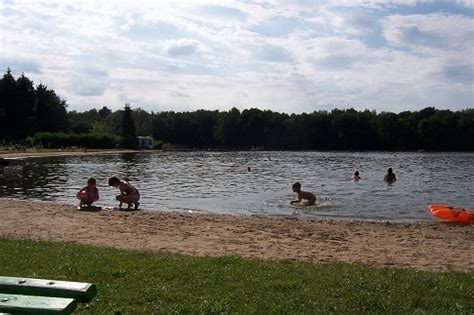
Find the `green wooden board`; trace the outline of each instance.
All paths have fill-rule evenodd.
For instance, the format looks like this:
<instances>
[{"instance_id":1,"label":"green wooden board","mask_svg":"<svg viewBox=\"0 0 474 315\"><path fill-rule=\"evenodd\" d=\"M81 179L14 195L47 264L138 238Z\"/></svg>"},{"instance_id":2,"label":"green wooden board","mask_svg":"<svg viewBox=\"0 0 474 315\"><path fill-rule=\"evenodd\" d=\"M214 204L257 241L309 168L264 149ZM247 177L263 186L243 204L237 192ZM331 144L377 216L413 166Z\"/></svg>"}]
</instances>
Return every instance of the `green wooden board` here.
<instances>
[{"instance_id":1,"label":"green wooden board","mask_svg":"<svg viewBox=\"0 0 474 315\"><path fill-rule=\"evenodd\" d=\"M35 295L55 297L73 298L79 302L89 302L97 295L97 289L95 284L76 282L50 280L27 278L8 277L0 276L0 293L18 294L27 295Z\"/></svg>"},{"instance_id":2,"label":"green wooden board","mask_svg":"<svg viewBox=\"0 0 474 315\"><path fill-rule=\"evenodd\" d=\"M74 299L68 298L49 297L41 296L32 296L0 293L0 312L28 314L70 314L77 308L77 303Z\"/></svg>"}]
</instances>

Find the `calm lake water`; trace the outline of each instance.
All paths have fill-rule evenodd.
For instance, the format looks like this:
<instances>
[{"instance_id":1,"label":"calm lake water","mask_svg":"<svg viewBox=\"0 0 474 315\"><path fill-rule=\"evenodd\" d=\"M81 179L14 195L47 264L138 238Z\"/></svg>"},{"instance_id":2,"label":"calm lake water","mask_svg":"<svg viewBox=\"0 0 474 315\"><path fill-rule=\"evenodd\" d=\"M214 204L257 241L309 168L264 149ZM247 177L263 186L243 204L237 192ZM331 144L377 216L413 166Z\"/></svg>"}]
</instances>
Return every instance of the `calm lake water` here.
<instances>
[{"instance_id":1,"label":"calm lake water","mask_svg":"<svg viewBox=\"0 0 474 315\"><path fill-rule=\"evenodd\" d=\"M27 159L23 166L7 167L0 171L0 196L34 200L54 201L77 205L75 194L85 183L89 175L97 178L101 199L97 204L108 207L118 206L113 197L118 193L115 188L107 186L107 179L115 174L124 178L140 190L142 196L140 208L170 211L199 211L211 213L251 214L306 217L330 217L384 220L420 221L433 220L426 209L426 205L439 203L474 208L473 192L474 188L474 153L348 152L150 152L127 154L37 158ZM296 207L288 205L295 196L291 189L291 184L298 180L302 185L302 190L313 192L317 197L317 205L308 207ZM393 184L384 183L383 178L388 166L393 168L398 180ZM351 181L351 176L355 170L359 170L362 179L358 182Z\"/></svg>"}]
</instances>

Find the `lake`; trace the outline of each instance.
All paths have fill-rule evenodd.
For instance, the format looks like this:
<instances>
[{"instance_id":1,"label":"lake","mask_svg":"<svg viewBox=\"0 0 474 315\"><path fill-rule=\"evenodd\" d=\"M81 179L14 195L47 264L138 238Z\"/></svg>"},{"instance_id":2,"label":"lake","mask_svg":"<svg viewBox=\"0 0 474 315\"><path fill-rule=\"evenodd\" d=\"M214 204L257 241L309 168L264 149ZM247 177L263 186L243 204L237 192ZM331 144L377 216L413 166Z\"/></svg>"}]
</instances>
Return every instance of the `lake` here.
<instances>
[{"instance_id":1,"label":"lake","mask_svg":"<svg viewBox=\"0 0 474 315\"><path fill-rule=\"evenodd\" d=\"M32 200L52 201L76 205L75 193L84 185L89 176L96 176L101 198L98 204L107 207L117 206L114 196L119 192L113 187L107 186L107 179L113 175L119 175L138 188L141 194L141 208L169 211L194 211L246 215L252 214L314 218L327 217L372 220L419 221L434 220L425 208L429 204L444 204L474 208L473 191L474 153L381 152L293 152L265 151L211 152L207 151L175 152L166 151L104 155L92 155L31 158L22 166L7 167L0 171L0 196ZM302 190L313 192L317 197L316 206L290 206L290 201L296 197L290 186L297 180L302 184ZM392 167L398 179L393 185L382 181L388 167ZM355 170L359 171L362 179L356 183L351 177Z\"/></svg>"}]
</instances>

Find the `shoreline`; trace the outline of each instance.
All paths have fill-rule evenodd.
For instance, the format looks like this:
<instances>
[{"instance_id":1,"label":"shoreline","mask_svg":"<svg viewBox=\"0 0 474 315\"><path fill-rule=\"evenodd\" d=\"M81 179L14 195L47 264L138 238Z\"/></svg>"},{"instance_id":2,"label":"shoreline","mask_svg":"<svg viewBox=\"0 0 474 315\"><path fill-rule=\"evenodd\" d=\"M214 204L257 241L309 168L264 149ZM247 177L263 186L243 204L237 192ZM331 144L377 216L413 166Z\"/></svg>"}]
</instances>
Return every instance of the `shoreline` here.
<instances>
[{"instance_id":1,"label":"shoreline","mask_svg":"<svg viewBox=\"0 0 474 315\"><path fill-rule=\"evenodd\" d=\"M109 246L124 249L162 251L198 256L224 256L228 255L275 260L291 260L315 263L359 263L383 267L397 267L428 271L451 271L474 272L474 226L452 224L436 221L413 221L369 220L346 218L306 218L254 215L213 214L200 211L186 212L171 212L155 209L126 212L106 208L97 212L77 211L75 206L68 204L0 198L0 212L2 216L0 223L0 237L53 241L73 242L97 246ZM23 152L1 153L0 157L16 159L42 157L84 155L84 151ZM89 150L85 155L115 154L141 152L155 152L151 150Z\"/></svg>"},{"instance_id":2,"label":"shoreline","mask_svg":"<svg viewBox=\"0 0 474 315\"><path fill-rule=\"evenodd\" d=\"M437 222L389 222L324 219L305 219L257 216L243 216L222 214L167 212L158 210L120 211L105 209L95 212L77 211L75 206L48 202L37 202L0 198L0 212L2 216L0 223L0 236L6 238L72 242L97 246L109 246L123 249L161 251L197 256L227 256L232 255L260 259L304 261L311 263L358 263L382 267L397 267L428 271L449 271L474 272L474 228L469 225L456 225Z\"/></svg>"},{"instance_id":3,"label":"shoreline","mask_svg":"<svg viewBox=\"0 0 474 315\"><path fill-rule=\"evenodd\" d=\"M66 156L89 155L113 154L132 153L155 152L155 150L134 150L120 149L116 150L110 149L89 149L85 154L83 150L78 150L64 151L60 150L56 151L34 151L30 150L26 151L16 151L12 152L6 151L0 152L0 158L12 159L33 158L45 157Z\"/></svg>"},{"instance_id":4,"label":"shoreline","mask_svg":"<svg viewBox=\"0 0 474 315\"><path fill-rule=\"evenodd\" d=\"M26 152L22 151L16 151L12 152L4 151L0 151L0 159L5 158L8 160L15 160L19 159L23 164L23 159L32 158L50 157L71 156L102 155L125 154L129 153L150 154L158 152L163 152L163 150L140 150L118 149L90 149L86 154L81 149L68 151L66 150L42 151L34 151L29 148ZM434 222L440 222L432 218L406 218L402 219L396 218L379 217L375 218L363 217L339 216L326 216L322 215L314 217L310 216L306 217L298 218L303 220L324 219L347 221L352 221L373 222L371 221L386 223L384 222L393 223L409 223ZM196 210L196 211L213 214L213 211L206 211L206 209ZM286 216L286 214L282 214L278 215L274 214L270 214L270 216ZM245 213L239 213L236 215L248 215ZM171 153L176 151L167 151ZM63 200L59 202L68 202ZM226 206L222 207L224 211ZM31 200L34 202L39 200ZM175 209L167 209L167 211ZM230 213L225 211L222 213Z\"/></svg>"}]
</instances>

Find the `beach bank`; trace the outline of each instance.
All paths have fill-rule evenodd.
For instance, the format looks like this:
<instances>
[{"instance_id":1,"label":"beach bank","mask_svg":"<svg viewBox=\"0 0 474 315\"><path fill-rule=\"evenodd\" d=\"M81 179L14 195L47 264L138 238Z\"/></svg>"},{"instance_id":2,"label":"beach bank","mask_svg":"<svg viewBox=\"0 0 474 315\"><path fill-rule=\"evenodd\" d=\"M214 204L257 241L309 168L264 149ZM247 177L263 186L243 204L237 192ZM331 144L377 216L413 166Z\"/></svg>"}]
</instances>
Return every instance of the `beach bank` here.
<instances>
[{"instance_id":1,"label":"beach bank","mask_svg":"<svg viewBox=\"0 0 474 315\"><path fill-rule=\"evenodd\" d=\"M0 199L0 235L6 238L72 242L100 246L108 246L124 249L161 251L200 256L226 256L233 255L252 258L304 261L314 263L330 263L337 262L360 263L375 266L386 266L408 268L426 271L455 271L474 272L474 226L446 224L437 222L405 223L346 221L328 219L316 220L302 220L291 218L252 216L220 215L197 213L163 212L158 209L129 212L106 209L96 212L77 211L74 206L54 203Z\"/></svg>"},{"instance_id":2,"label":"beach bank","mask_svg":"<svg viewBox=\"0 0 474 315\"><path fill-rule=\"evenodd\" d=\"M14 159L31 158L43 157L64 156L90 155L115 154L127 153L146 152L154 152L151 150L145 150L147 151L140 150L136 150L118 149L114 150L104 149L88 149L85 153L83 149L69 150L48 150L44 151L38 150L37 151L29 149L25 151L0 151L0 158Z\"/></svg>"}]
</instances>

